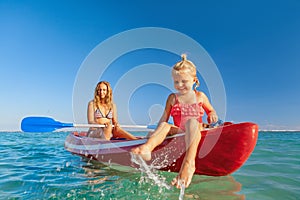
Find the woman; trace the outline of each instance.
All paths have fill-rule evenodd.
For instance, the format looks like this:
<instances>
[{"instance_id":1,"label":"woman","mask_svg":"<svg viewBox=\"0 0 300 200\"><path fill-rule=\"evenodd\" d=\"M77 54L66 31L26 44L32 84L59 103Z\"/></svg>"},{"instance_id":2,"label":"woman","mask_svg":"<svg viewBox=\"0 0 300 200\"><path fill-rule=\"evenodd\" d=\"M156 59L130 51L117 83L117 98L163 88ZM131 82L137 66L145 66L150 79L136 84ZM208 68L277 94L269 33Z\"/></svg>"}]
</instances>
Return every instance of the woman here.
<instances>
[{"instance_id":1,"label":"woman","mask_svg":"<svg viewBox=\"0 0 300 200\"><path fill-rule=\"evenodd\" d=\"M110 85L107 81L102 81L97 84L94 94L94 99L88 103L88 111L87 115L89 124L102 124L106 126L103 128L90 128L88 132L88 136L98 138L109 140L113 137L116 138L137 139L136 137L119 127L117 119L117 110L116 106L113 102L112 94L112 90Z\"/></svg>"}]
</instances>

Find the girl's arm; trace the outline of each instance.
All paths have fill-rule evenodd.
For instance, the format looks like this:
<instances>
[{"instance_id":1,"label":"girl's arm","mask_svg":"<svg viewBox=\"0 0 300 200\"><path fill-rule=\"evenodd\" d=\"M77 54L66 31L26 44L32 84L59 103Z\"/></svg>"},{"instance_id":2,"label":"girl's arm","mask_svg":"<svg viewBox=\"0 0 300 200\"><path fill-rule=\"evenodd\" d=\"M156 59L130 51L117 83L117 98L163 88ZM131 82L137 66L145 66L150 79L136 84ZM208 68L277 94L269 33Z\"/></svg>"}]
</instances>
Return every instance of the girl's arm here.
<instances>
[{"instance_id":1,"label":"girl's arm","mask_svg":"<svg viewBox=\"0 0 300 200\"><path fill-rule=\"evenodd\" d=\"M201 97L203 100L203 107L207 115L207 119L208 123L214 123L218 121L218 117L215 110L214 109L210 102L208 98L203 92L199 92L201 96Z\"/></svg>"},{"instance_id":2,"label":"girl's arm","mask_svg":"<svg viewBox=\"0 0 300 200\"><path fill-rule=\"evenodd\" d=\"M168 122L169 119L172 106L174 104L175 100L175 93L174 95L173 93L169 95L167 100L166 103L164 111L160 119L158 124L162 123L163 122Z\"/></svg>"}]
</instances>

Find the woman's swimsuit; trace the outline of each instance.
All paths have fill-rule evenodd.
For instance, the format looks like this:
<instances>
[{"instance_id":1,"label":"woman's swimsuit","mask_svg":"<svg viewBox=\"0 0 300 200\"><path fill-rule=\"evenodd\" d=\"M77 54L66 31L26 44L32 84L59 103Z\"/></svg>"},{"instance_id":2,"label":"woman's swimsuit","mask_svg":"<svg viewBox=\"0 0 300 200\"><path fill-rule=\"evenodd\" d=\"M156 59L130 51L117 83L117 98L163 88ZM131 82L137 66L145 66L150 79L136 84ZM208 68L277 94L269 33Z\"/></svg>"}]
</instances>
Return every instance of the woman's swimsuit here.
<instances>
[{"instance_id":1,"label":"woman's swimsuit","mask_svg":"<svg viewBox=\"0 0 300 200\"><path fill-rule=\"evenodd\" d=\"M103 115L103 114L99 108L97 108L94 113L94 117L97 118L105 118L112 119L113 117L113 113L111 108L105 117L105 115Z\"/></svg>"},{"instance_id":2,"label":"woman's swimsuit","mask_svg":"<svg viewBox=\"0 0 300 200\"><path fill-rule=\"evenodd\" d=\"M105 139L104 133L104 129L102 128L93 128L89 129L88 133L88 137L92 137L96 138ZM105 115L103 115L103 114L99 108L97 108L94 113L94 118L105 118L112 119L113 117L113 113L111 108L105 117Z\"/></svg>"},{"instance_id":3,"label":"woman's swimsuit","mask_svg":"<svg viewBox=\"0 0 300 200\"><path fill-rule=\"evenodd\" d=\"M202 118L204 114L204 110L202 106L203 104L203 102L196 103L190 104L183 104L178 101L178 98L176 93L175 96L175 102L171 109L171 113L170 113L173 118L174 124L178 127L184 131L185 131L185 125L187 121L188 120L193 118L197 119L199 123L202 123Z\"/></svg>"}]
</instances>

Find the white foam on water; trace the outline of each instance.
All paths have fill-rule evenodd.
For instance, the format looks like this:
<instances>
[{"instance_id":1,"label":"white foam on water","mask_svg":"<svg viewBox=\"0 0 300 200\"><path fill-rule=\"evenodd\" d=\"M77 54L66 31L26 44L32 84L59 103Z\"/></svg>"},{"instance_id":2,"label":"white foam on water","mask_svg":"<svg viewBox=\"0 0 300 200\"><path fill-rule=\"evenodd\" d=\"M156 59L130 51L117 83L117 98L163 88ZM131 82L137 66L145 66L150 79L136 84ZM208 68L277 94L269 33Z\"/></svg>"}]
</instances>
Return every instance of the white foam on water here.
<instances>
[{"instance_id":1,"label":"white foam on water","mask_svg":"<svg viewBox=\"0 0 300 200\"><path fill-rule=\"evenodd\" d=\"M146 174L148 179L149 179L155 182L153 183L161 188L165 188L169 190L171 189L171 186L166 183L164 178L160 177L157 173L156 175L156 167L151 165L147 165L147 164L140 155L135 154L131 153L130 152L131 156L131 161L139 166L138 170L142 171L141 172Z\"/></svg>"},{"instance_id":2,"label":"white foam on water","mask_svg":"<svg viewBox=\"0 0 300 200\"><path fill-rule=\"evenodd\" d=\"M156 169L161 167L159 167L151 165L147 165L147 164L141 156L136 154L130 153L131 155L131 161L139 166L139 168L138 168L141 172L146 174L148 179L149 179L155 182L153 183L161 188L163 188L163 187L169 190L172 188L172 187L165 182L165 179L156 174ZM181 188L179 196L179 200L183 200L184 199L185 187L185 181L181 180L178 180L178 182Z\"/></svg>"},{"instance_id":3,"label":"white foam on water","mask_svg":"<svg viewBox=\"0 0 300 200\"><path fill-rule=\"evenodd\" d=\"M185 189L185 181L183 180L178 180L178 182L180 186L181 189L180 190L179 200L183 200Z\"/></svg>"}]
</instances>

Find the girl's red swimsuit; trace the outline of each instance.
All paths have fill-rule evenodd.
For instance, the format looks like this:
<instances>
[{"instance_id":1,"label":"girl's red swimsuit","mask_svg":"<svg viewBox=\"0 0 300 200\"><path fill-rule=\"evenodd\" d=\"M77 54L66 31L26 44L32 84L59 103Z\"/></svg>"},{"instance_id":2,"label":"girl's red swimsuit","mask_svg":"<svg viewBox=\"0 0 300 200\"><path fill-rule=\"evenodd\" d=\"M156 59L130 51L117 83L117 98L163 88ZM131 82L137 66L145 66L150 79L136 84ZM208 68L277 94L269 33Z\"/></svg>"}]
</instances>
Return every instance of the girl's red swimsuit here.
<instances>
[{"instance_id":1,"label":"girl's red swimsuit","mask_svg":"<svg viewBox=\"0 0 300 200\"><path fill-rule=\"evenodd\" d=\"M203 102L196 103L190 104L181 104L178 100L176 93L175 96L175 102L172 108L171 109L171 113L170 113L173 118L174 124L184 131L185 131L185 125L188 119L194 118L198 120L200 124L201 122L202 124L202 117L204 114L204 110L202 106Z\"/></svg>"}]
</instances>

